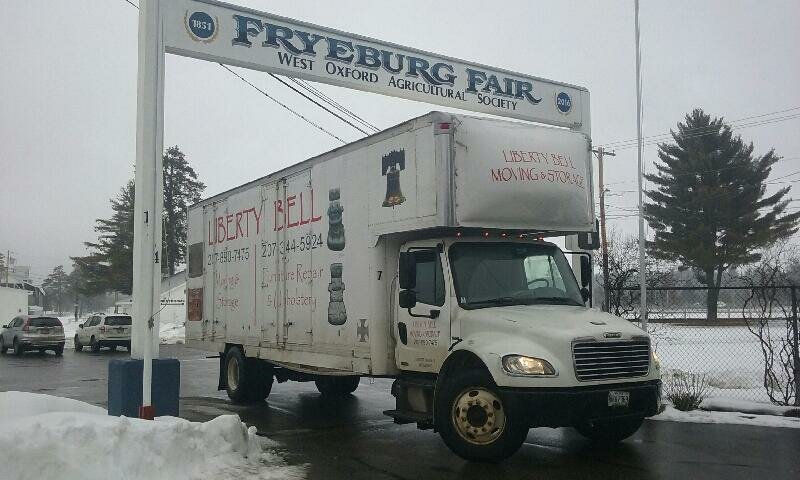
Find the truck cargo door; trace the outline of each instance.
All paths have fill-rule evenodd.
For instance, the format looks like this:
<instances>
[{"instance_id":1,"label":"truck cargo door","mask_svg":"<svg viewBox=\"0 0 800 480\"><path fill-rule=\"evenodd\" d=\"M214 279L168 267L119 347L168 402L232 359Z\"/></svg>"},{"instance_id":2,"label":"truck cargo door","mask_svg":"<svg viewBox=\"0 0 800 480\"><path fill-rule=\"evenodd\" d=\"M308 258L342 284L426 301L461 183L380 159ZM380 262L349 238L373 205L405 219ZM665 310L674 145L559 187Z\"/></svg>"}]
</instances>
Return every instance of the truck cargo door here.
<instances>
[{"instance_id":1,"label":"truck cargo door","mask_svg":"<svg viewBox=\"0 0 800 480\"><path fill-rule=\"evenodd\" d=\"M316 206L313 191L311 187L311 170L307 170L287 178L278 184L273 209L275 223L273 227L276 235L275 254L277 258L275 262L276 282L278 289L276 301L277 309L278 340L281 344L310 345L312 338L312 315L316 308L312 290L315 281L322 281L319 272L315 272L313 257L314 247L321 245L321 233L315 229L321 219L318 211L320 202L318 198Z\"/></svg>"},{"instance_id":2,"label":"truck cargo door","mask_svg":"<svg viewBox=\"0 0 800 480\"><path fill-rule=\"evenodd\" d=\"M415 245L404 250L413 253L416 266L416 281L413 289L416 299L416 305L411 308L400 308L399 299L395 297L396 311L395 335L398 340L396 347L397 366L401 369L422 372L438 372L449 347L450 334L449 279L448 270L443 263L445 258L437 245Z\"/></svg>"}]
</instances>

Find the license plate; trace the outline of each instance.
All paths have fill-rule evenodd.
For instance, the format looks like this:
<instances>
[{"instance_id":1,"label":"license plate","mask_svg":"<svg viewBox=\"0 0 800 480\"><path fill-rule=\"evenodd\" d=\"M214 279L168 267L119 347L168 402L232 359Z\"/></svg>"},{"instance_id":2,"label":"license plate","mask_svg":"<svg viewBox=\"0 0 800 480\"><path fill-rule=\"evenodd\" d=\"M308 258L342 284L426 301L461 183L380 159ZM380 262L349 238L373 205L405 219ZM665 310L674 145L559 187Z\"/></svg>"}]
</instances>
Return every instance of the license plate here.
<instances>
[{"instance_id":1,"label":"license plate","mask_svg":"<svg viewBox=\"0 0 800 480\"><path fill-rule=\"evenodd\" d=\"M630 392L624 391L617 391L613 390L608 392L608 407L628 407L630 402Z\"/></svg>"},{"instance_id":2,"label":"license plate","mask_svg":"<svg viewBox=\"0 0 800 480\"><path fill-rule=\"evenodd\" d=\"M116 331L119 332L124 332L124 328L120 327L122 328L117 328Z\"/></svg>"},{"instance_id":3,"label":"license plate","mask_svg":"<svg viewBox=\"0 0 800 480\"><path fill-rule=\"evenodd\" d=\"M50 329L44 328L42 329L40 329L39 332L41 334L50 334Z\"/></svg>"}]
</instances>

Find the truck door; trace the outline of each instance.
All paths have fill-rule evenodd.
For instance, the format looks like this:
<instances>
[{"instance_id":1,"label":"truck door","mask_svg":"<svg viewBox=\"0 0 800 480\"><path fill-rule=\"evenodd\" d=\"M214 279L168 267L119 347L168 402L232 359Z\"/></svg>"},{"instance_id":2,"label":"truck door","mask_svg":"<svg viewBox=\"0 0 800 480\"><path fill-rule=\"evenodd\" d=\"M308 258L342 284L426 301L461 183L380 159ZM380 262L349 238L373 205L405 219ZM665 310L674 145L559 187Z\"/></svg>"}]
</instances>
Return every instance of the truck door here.
<instances>
[{"instance_id":1,"label":"truck door","mask_svg":"<svg viewBox=\"0 0 800 480\"><path fill-rule=\"evenodd\" d=\"M415 245L403 249L413 254L416 266L416 284L414 290L417 302L413 308L405 309L399 307L398 296L395 297L396 315L395 335L398 340L396 347L396 355L398 366L401 370L409 370L423 372L438 372L443 361L446 356L450 338L450 321L449 272L444 254L436 244Z\"/></svg>"}]
</instances>

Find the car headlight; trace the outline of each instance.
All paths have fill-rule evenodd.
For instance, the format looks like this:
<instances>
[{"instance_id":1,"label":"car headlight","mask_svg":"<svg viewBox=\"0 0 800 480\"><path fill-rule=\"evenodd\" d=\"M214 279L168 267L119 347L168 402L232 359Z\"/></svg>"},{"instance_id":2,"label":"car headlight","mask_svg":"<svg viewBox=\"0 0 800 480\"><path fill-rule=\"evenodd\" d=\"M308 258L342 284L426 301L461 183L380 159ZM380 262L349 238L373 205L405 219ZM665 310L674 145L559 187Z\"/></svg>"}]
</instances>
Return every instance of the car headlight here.
<instances>
[{"instance_id":1,"label":"car headlight","mask_svg":"<svg viewBox=\"0 0 800 480\"><path fill-rule=\"evenodd\" d=\"M661 362L659 357L655 351L651 350L652 365L653 365L655 369L660 371L661 367Z\"/></svg>"},{"instance_id":2,"label":"car headlight","mask_svg":"<svg viewBox=\"0 0 800 480\"><path fill-rule=\"evenodd\" d=\"M504 370L508 373L514 375L555 375L555 370L551 364L545 360L537 358L519 355L507 355L502 358L502 365Z\"/></svg>"}]
</instances>

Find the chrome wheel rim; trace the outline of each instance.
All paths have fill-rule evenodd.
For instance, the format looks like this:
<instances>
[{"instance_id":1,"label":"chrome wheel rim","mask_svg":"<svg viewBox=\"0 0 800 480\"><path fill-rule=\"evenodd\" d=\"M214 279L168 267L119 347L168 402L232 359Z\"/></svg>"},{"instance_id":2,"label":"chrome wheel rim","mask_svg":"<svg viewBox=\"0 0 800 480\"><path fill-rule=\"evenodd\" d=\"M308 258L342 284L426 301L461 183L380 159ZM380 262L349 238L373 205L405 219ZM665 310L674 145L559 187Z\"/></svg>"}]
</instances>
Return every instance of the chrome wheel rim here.
<instances>
[{"instance_id":1,"label":"chrome wheel rim","mask_svg":"<svg viewBox=\"0 0 800 480\"><path fill-rule=\"evenodd\" d=\"M501 399L494 392L482 387L471 387L463 391L456 398L453 405L451 418L456 431L467 442L477 445L487 445L497 440L502 434L506 426L506 418L505 409Z\"/></svg>"},{"instance_id":2,"label":"chrome wheel rim","mask_svg":"<svg viewBox=\"0 0 800 480\"><path fill-rule=\"evenodd\" d=\"M239 379L239 369L238 360L234 357L228 361L227 372L227 383L229 388L234 391L238 389Z\"/></svg>"}]
</instances>

